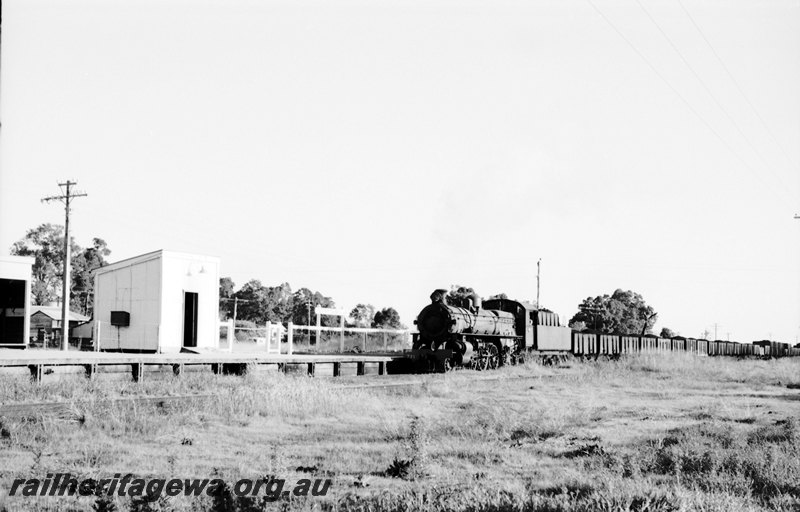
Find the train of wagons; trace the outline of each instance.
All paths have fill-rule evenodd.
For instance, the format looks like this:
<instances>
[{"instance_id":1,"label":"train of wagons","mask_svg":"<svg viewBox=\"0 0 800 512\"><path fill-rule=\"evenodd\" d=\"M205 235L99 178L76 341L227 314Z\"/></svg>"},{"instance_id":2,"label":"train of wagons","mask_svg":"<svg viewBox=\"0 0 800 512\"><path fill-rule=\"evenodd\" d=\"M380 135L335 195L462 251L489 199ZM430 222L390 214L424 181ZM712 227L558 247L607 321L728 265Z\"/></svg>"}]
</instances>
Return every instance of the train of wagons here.
<instances>
[{"instance_id":1,"label":"train of wagons","mask_svg":"<svg viewBox=\"0 0 800 512\"><path fill-rule=\"evenodd\" d=\"M495 298L482 301L475 293L457 306L445 303L446 290L436 290L431 296L431 303L421 310L415 322L419 332L413 335L412 358L430 370L446 371L457 367L484 370L523 362L526 357L536 357L547 363L573 356L584 357L613 357L644 352L658 352L679 351L705 356L742 356L783 357L800 355L800 349L785 343L765 340L747 343L679 337L665 338L652 335L615 334L587 331L576 331L562 325L555 313L539 310L532 304L505 298Z\"/></svg>"}]
</instances>

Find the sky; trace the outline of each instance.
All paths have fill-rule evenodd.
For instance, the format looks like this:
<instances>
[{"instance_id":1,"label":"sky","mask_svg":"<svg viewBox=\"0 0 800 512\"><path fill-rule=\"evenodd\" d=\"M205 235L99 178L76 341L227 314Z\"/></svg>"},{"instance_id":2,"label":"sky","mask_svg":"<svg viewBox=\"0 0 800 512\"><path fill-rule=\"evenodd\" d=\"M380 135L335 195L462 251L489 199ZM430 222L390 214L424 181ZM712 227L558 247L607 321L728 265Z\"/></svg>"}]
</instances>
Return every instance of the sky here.
<instances>
[{"instance_id":1,"label":"sky","mask_svg":"<svg viewBox=\"0 0 800 512\"><path fill-rule=\"evenodd\" d=\"M485 298L497 292L528 301L536 297L537 261L541 259L540 303L569 319L583 298L631 289L659 312L656 333L663 325L688 337L716 331L718 339L796 341L800 333L800 218L800 114L800 0L566 0L562 1L318 0L7 0L3 3L0 69L0 252L41 223L64 223L63 205L39 200L59 193L57 183L71 178L87 196L75 199L70 231L81 246L105 238L115 261L162 248L221 257L222 273L240 286L252 279L320 291L348 310L360 302L397 309L409 326L434 289L469 285Z\"/></svg>"}]
</instances>

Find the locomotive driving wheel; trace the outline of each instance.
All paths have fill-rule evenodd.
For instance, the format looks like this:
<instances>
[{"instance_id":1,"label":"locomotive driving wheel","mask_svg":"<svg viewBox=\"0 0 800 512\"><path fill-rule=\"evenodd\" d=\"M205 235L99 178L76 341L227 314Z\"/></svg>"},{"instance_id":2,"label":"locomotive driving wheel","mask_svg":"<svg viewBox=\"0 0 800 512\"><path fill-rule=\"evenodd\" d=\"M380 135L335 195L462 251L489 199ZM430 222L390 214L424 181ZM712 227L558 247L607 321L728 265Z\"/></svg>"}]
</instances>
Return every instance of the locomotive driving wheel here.
<instances>
[{"instance_id":1,"label":"locomotive driving wheel","mask_svg":"<svg viewBox=\"0 0 800 512\"><path fill-rule=\"evenodd\" d=\"M453 366L450 358L445 358L442 360L441 367L443 372L446 373L450 372L453 370Z\"/></svg>"},{"instance_id":2,"label":"locomotive driving wheel","mask_svg":"<svg viewBox=\"0 0 800 512\"><path fill-rule=\"evenodd\" d=\"M498 350L496 346L490 343L487 348L487 364L486 366L490 369L496 369L500 362L500 356Z\"/></svg>"},{"instance_id":3,"label":"locomotive driving wheel","mask_svg":"<svg viewBox=\"0 0 800 512\"><path fill-rule=\"evenodd\" d=\"M485 371L488 367L489 359L489 355L486 348L482 347L478 349L477 354L474 360L475 369L479 371Z\"/></svg>"}]
</instances>

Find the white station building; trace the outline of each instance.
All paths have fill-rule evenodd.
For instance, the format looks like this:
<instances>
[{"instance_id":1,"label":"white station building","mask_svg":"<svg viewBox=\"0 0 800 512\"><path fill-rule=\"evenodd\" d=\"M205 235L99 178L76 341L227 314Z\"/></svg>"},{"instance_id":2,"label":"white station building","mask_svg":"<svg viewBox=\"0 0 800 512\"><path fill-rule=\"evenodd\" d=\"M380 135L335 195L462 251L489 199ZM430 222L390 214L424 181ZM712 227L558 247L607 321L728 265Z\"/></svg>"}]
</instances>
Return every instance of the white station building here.
<instances>
[{"instance_id":1,"label":"white station building","mask_svg":"<svg viewBox=\"0 0 800 512\"><path fill-rule=\"evenodd\" d=\"M159 250L104 266L95 271L94 327L100 350L109 351L171 353L217 348L219 339L218 313L220 258L164 250Z\"/></svg>"}]
</instances>

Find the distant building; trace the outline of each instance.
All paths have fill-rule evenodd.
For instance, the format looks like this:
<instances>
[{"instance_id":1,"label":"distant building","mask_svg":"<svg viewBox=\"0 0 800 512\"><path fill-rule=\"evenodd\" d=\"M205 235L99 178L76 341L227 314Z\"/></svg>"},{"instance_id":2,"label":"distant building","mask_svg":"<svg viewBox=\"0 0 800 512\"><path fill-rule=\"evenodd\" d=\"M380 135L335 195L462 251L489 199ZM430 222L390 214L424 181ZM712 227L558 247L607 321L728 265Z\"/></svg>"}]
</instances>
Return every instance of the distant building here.
<instances>
[{"instance_id":1,"label":"distant building","mask_svg":"<svg viewBox=\"0 0 800 512\"><path fill-rule=\"evenodd\" d=\"M219 303L219 258L171 251L159 250L107 265L94 271L94 326L100 350L112 351L174 353L179 351L217 348L219 343L218 313Z\"/></svg>"},{"instance_id":2,"label":"distant building","mask_svg":"<svg viewBox=\"0 0 800 512\"><path fill-rule=\"evenodd\" d=\"M32 268L35 258L14 256L0 257L0 347L27 347L30 318L29 309L30 305Z\"/></svg>"},{"instance_id":3,"label":"distant building","mask_svg":"<svg viewBox=\"0 0 800 512\"><path fill-rule=\"evenodd\" d=\"M62 310L61 306L30 306L30 337L38 339L44 334L50 335L54 331L60 331L62 324ZM89 317L73 311L68 312L70 333L78 325L89 321Z\"/></svg>"}]
</instances>

